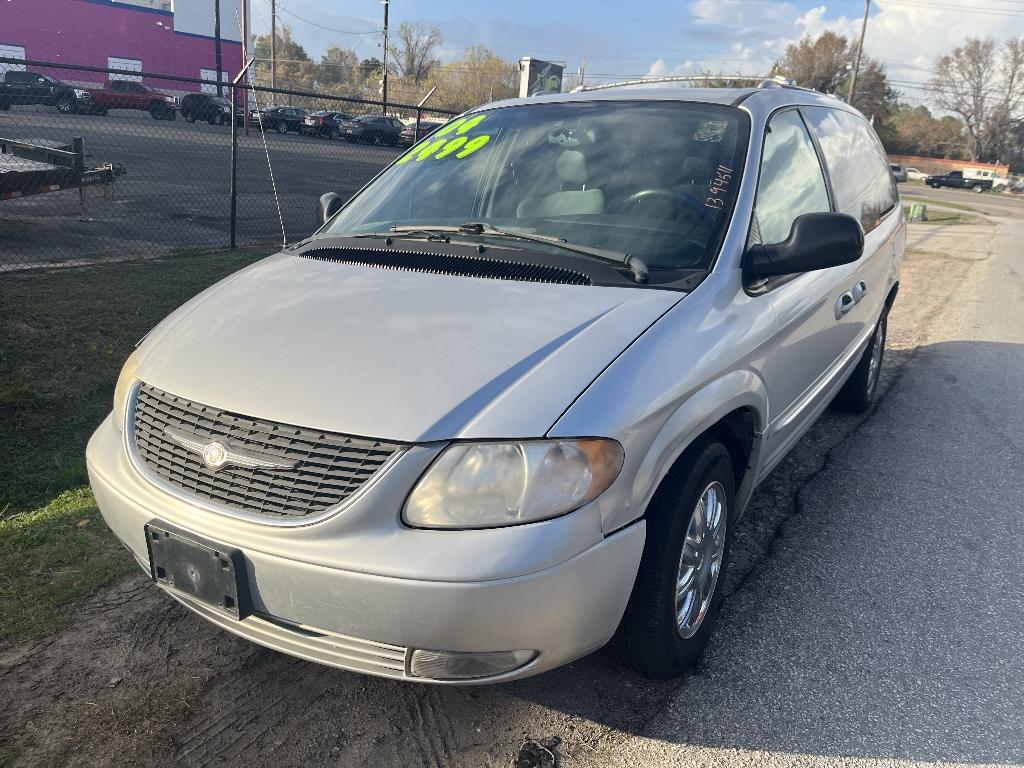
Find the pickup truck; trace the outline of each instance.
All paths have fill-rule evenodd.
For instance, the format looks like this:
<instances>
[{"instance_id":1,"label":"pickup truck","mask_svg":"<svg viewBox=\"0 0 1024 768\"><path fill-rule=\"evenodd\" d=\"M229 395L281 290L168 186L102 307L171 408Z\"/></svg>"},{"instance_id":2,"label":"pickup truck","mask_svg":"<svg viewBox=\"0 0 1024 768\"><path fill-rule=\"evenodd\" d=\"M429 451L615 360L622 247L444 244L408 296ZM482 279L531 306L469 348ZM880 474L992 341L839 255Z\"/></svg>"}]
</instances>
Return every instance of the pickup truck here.
<instances>
[{"instance_id":1,"label":"pickup truck","mask_svg":"<svg viewBox=\"0 0 1024 768\"><path fill-rule=\"evenodd\" d=\"M62 114L72 114L80 112L88 112L91 108L91 96L88 90L75 87L45 74L21 70L12 70L4 73L3 81L0 85L0 110L7 110L13 105L34 105L55 106Z\"/></svg>"},{"instance_id":2,"label":"pickup truck","mask_svg":"<svg viewBox=\"0 0 1024 768\"><path fill-rule=\"evenodd\" d=\"M928 176L925 181L931 187L937 189L943 187L949 187L967 189L980 193L986 190L991 190L993 183L991 179L985 179L965 177L962 171L952 171L944 175Z\"/></svg>"},{"instance_id":3,"label":"pickup truck","mask_svg":"<svg viewBox=\"0 0 1024 768\"><path fill-rule=\"evenodd\" d=\"M148 111L154 119L175 120L177 116L177 101L175 97L155 90L139 82L126 80L111 80L106 83L103 88L91 89L94 114L105 115L109 109L131 109Z\"/></svg>"}]
</instances>

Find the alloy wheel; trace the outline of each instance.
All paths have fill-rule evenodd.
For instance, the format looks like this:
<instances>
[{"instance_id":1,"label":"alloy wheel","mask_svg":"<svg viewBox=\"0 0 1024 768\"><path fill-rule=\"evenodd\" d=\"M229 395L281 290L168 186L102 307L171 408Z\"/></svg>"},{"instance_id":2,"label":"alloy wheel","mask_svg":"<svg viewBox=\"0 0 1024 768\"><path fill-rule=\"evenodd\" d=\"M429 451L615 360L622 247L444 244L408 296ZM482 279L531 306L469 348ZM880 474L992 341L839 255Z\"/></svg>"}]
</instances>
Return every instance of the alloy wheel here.
<instances>
[{"instance_id":1,"label":"alloy wheel","mask_svg":"<svg viewBox=\"0 0 1024 768\"><path fill-rule=\"evenodd\" d=\"M680 637L687 640L696 634L710 607L722 567L725 549L728 514L725 491L721 483L714 481L705 488L693 511L684 541L677 572L675 598L676 627Z\"/></svg>"}]
</instances>

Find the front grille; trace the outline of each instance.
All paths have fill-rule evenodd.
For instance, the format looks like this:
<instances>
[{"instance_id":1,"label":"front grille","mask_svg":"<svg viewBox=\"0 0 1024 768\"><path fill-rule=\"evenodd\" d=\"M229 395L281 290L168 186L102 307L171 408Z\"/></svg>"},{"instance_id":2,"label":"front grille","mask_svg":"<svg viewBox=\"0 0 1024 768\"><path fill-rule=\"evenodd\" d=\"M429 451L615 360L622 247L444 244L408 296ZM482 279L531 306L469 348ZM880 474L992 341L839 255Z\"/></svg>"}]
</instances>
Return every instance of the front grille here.
<instances>
[{"instance_id":1,"label":"front grille","mask_svg":"<svg viewBox=\"0 0 1024 768\"><path fill-rule=\"evenodd\" d=\"M237 511L279 520L303 519L336 506L357 491L403 445L277 423L225 411L171 395L145 383L139 387L134 412L134 440L138 455L146 467L162 479L189 494ZM230 447L267 458L296 464L293 468L247 468L229 465L216 470L210 469L199 454L175 442L164 431L168 426L178 433L188 433L202 442L220 441Z\"/></svg>"}]
</instances>

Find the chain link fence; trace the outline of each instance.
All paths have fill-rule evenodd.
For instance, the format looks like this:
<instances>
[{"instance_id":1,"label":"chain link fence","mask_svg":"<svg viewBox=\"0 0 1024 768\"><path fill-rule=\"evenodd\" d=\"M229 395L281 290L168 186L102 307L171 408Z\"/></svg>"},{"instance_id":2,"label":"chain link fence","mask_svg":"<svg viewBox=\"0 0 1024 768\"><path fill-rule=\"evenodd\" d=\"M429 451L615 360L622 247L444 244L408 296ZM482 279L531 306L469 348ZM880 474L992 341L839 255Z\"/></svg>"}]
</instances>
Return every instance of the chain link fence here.
<instances>
[{"instance_id":1,"label":"chain link fence","mask_svg":"<svg viewBox=\"0 0 1024 768\"><path fill-rule=\"evenodd\" d=\"M34 268L143 258L229 246L273 246L303 238L318 226L316 212L319 195L332 190L347 198L402 152L402 145L449 118L450 112L299 90L240 87L234 99L236 114L236 215L232 217L231 86L225 83L142 72L0 58L0 273Z\"/></svg>"}]
</instances>

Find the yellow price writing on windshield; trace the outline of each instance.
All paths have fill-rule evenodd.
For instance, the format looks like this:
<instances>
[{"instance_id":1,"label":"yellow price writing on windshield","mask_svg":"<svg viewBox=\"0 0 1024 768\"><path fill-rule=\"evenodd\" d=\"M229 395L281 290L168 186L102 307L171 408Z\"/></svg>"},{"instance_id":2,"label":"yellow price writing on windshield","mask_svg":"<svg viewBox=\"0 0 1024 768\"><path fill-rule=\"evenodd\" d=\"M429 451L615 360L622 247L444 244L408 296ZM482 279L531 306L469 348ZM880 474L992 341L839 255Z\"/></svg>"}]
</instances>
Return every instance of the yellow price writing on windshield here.
<instances>
[{"instance_id":1,"label":"yellow price writing on windshield","mask_svg":"<svg viewBox=\"0 0 1024 768\"><path fill-rule=\"evenodd\" d=\"M442 159L451 155L458 159L467 157L486 145L492 138L488 135L482 135L470 138L465 134L478 125L488 116L477 115L467 118L460 118L428 137L420 144L414 147L398 160L396 164L403 164L415 159L417 163L429 159Z\"/></svg>"}]
</instances>

